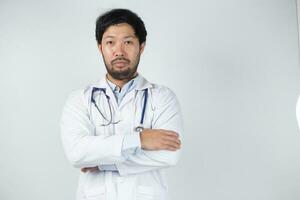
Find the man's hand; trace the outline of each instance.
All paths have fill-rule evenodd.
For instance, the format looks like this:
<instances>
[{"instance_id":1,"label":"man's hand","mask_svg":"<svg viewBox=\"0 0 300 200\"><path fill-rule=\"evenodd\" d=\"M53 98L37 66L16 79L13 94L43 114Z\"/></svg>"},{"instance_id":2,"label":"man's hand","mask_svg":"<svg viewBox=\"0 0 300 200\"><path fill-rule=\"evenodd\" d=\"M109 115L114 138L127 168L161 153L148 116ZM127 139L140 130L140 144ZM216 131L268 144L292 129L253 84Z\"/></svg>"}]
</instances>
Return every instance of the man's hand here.
<instances>
[{"instance_id":1,"label":"man's hand","mask_svg":"<svg viewBox=\"0 0 300 200\"><path fill-rule=\"evenodd\" d=\"M100 171L97 166L93 167L89 167L83 168L80 170L85 173L85 172L89 171L90 172Z\"/></svg>"},{"instance_id":2,"label":"man's hand","mask_svg":"<svg viewBox=\"0 0 300 200\"><path fill-rule=\"evenodd\" d=\"M175 151L179 149L180 149L181 141L179 140L179 136L177 132L161 129L145 129L141 132L140 136L141 140L141 145L142 149L147 150L166 150Z\"/></svg>"}]
</instances>

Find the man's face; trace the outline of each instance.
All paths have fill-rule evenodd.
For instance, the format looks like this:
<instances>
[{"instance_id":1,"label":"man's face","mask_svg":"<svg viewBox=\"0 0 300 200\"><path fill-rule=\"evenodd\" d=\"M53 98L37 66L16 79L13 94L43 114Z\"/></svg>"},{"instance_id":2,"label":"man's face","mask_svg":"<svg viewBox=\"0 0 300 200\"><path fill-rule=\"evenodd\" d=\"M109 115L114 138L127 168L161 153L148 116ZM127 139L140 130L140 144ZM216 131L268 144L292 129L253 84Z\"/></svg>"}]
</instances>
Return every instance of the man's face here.
<instances>
[{"instance_id":1,"label":"man's face","mask_svg":"<svg viewBox=\"0 0 300 200\"><path fill-rule=\"evenodd\" d=\"M115 79L119 80L123 80L130 79L135 76L139 62L140 56L144 49L145 43L139 44L139 40L135 35L133 28L129 24L125 23L120 23L122 24L113 25L107 28L103 35L102 39L101 44L97 45L102 55L108 74Z\"/></svg>"}]
</instances>

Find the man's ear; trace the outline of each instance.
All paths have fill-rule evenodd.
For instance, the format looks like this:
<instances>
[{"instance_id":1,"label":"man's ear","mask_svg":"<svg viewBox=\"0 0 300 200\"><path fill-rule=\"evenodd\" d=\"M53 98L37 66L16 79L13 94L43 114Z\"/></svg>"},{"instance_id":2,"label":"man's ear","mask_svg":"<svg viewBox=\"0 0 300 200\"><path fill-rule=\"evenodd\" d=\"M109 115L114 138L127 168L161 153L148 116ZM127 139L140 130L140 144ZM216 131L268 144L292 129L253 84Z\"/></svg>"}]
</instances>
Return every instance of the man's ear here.
<instances>
[{"instance_id":1,"label":"man's ear","mask_svg":"<svg viewBox=\"0 0 300 200\"><path fill-rule=\"evenodd\" d=\"M146 43L147 42L143 42L140 46L140 54L142 54L144 50Z\"/></svg>"},{"instance_id":2,"label":"man's ear","mask_svg":"<svg viewBox=\"0 0 300 200\"><path fill-rule=\"evenodd\" d=\"M102 48L101 44L97 44L98 49L101 55L102 55Z\"/></svg>"}]
</instances>

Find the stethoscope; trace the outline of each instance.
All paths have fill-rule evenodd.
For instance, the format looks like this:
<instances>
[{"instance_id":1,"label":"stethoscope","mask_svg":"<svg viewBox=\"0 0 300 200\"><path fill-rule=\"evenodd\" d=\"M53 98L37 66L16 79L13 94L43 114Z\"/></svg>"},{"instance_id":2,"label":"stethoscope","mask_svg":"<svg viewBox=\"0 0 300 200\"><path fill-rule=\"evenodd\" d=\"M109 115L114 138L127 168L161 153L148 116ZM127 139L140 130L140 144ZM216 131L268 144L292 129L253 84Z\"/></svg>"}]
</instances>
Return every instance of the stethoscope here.
<instances>
[{"instance_id":1,"label":"stethoscope","mask_svg":"<svg viewBox=\"0 0 300 200\"><path fill-rule=\"evenodd\" d=\"M105 88L101 88L93 87L92 90L91 97L91 101L94 105L100 114L106 122L107 123L100 124L100 126L108 126L112 124L116 124L120 122L120 120L118 121L113 121L112 117L112 110L110 101L110 97L106 94L106 90ZM108 106L109 104L109 109L110 115L109 119L106 117L104 115L98 107L94 98L94 93L99 91L101 95L101 92L103 92L107 100ZM144 99L141 116L140 122L138 126L136 128L135 126L135 131L140 132L144 129L143 125L145 116L145 112L147 103L148 95L148 88L144 89Z\"/></svg>"}]
</instances>

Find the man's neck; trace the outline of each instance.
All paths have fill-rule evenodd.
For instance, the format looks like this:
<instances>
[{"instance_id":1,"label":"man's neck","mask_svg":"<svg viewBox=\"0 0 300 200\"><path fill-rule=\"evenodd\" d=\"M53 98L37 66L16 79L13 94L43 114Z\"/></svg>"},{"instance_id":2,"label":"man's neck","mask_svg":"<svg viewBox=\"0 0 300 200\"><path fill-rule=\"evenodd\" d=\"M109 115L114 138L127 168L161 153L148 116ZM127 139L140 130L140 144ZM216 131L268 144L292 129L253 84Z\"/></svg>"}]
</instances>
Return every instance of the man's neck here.
<instances>
[{"instance_id":1,"label":"man's neck","mask_svg":"<svg viewBox=\"0 0 300 200\"><path fill-rule=\"evenodd\" d=\"M106 75L107 79L116 85L117 85L121 90L123 86L128 82L137 76L137 73L135 73L134 76L133 76L129 79L125 79L121 80L115 79L111 76L108 74Z\"/></svg>"}]
</instances>

